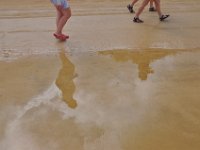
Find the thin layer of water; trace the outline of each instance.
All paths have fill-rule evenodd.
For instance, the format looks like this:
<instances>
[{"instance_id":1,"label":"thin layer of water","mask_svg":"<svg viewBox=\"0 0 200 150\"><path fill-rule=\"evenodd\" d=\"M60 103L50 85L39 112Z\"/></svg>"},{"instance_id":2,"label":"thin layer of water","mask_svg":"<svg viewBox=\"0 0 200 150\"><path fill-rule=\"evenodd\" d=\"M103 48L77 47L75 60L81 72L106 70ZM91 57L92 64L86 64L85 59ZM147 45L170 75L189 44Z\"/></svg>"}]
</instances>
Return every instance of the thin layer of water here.
<instances>
[{"instance_id":1,"label":"thin layer of water","mask_svg":"<svg viewBox=\"0 0 200 150\"><path fill-rule=\"evenodd\" d=\"M1 91L1 104L0 119L2 123L1 129L0 146L1 149L18 150L26 150L28 147L36 150L43 149L53 150L60 149L60 150L71 149L81 150L104 149L108 150L114 148L120 150L138 149L143 150L160 148L164 150L171 149L180 149L184 150L191 149L196 150L200 146L198 142L200 138L199 118L200 114L199 107L199 88L200 83L199 72L200 64L199 57L200 55L199 50L187 50L183 51L177 50L156 49L139 51L131 50L112 50L100 51L96 53L88 53L88 52L72 54L63 51L58 51L59 56L45 57L36 56L7 63L1 63L0 70L5 73L0 77L5 79L0 88L7 91ZM76 102L76 107L71 107L70 101L72 97ZM28 142L29 145L23 144Z\"/></svg>"}]
</instances>

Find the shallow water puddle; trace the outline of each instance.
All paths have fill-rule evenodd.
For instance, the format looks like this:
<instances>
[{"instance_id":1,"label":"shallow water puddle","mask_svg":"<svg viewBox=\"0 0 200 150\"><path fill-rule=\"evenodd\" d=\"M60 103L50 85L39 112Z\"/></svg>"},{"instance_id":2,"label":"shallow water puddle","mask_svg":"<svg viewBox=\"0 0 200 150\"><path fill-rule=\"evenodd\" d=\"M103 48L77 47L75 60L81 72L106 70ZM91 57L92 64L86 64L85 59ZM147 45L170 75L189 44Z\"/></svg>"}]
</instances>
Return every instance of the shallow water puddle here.
<instances>
[{"instance_id":1,"label":"shallow water puddle","mask_svg":"<svg viewBox=\"0 0 200 150\"><path fill-rule=\"evenodd\" d=\"M0 89L0 149L5 150L23 150L28 149L41 150L64 150L68 149L83 150L108 150L112 149L119 150L128 150L137 149L141 150L158 149L166 150L170 149L195 150L199 148L200 132L199 90L200 88L200 50L178 50L156 49L140 50L136 51L130 50L111 50L95 52L87 52L79 53L68 52L61 49L56 55L44 56L38 55L27 58L22 58L7 62L5 60L0 62L0 76L1 80Z\"/></svg>"}]
</instances>

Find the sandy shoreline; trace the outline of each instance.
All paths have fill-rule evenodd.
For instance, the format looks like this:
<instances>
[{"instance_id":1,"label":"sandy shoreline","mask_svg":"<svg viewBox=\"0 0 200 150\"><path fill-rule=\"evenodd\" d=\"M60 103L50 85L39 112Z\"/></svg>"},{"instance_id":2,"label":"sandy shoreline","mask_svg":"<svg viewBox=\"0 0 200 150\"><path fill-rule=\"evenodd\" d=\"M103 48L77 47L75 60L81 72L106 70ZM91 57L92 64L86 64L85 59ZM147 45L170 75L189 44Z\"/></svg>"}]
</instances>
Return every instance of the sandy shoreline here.
<instances>
[{"instance_id":1,"label":"sandy shoreline","mask_svg":"<svg viewBox=\"0 0 200 150\"><path fill-rule=\"evenodd\" d=\"M198 22L194 24L188 23L195 21L199 14L195 13L189 14L180 17L181 14L176 14L178 20L174 20L175 14L171 19L171 20L165 23L160 23L157 18L156 14L151 15L151 17L149 13L147 17L142 17L145 19L145 23L141 25L136 24L136 25L132 23L131 18L129 14L121 15L115 15L87 16L75 16L70 20L68 25L64 31L70 35L70 39L66 42L66 46L72 51L92 51L114 49L119 49L123 48L127 49L143 49L154 48L177 49L191 49L200 47L199 41L199 37ZM1 50L14 50L21 51L21 50L25 53L30 50L39 50L48 51L53 49L57 49L57 41L53 38L52 34L55 29L54 18L25 18L21 19L1 19L1 28L0 32L1 44ZM15 26L12 25L13 20L15 22ZM189 18L189 15L193 16L194 18ZM185 17L190 19L184 21ZM95 38L97 40L92 40Z\"/></svg>"},{"instance_id":2,"label":"sandy shoreline","mask_svg":"<svg viewBox=\"0 0 200 150\"><path fill-rule=\"evenodd\" d=\"M183 2L179 3L179 0L175 4L182 6L176 11L172 9L173 3L163 1L163 12L170 13L171 15L170 19L164 23L159 22L158 18L156 13L149 13L146 9L141 17L145 20L144 24L139 25L132 22L133 15L128 13L125 7L127 2L120 3L119 1L115 2L109 1L107 3L87 1L83 2L83 6L79 7L76 1L72 1L71 5L75 7L72 10L74 14L68 23L67 27L63 30L70 35L70 38L65 45L67 47L72 51L93 51L119 49L125 48L126 49L144 49L153 48L176 49L191 49L200 47L199 39L200 31L199 29L200 23L197 19L199 15L199 4L194 7L194 2L192 1L187 5ZM1 9L5 14L1 13L0 18L0 51L13 51L13 53L20 52L20 51L24 53L32 51L34 54L38 51L46 51L47 53L58 48L56 40L51 36L55 29L55 17L54 10L50 4L43 2L41 6L33 5L34 10L28 8L19 11L16 15L8 10L4 11ZM42 11L40 8L43 4L45 6ZM9 19L9 11L11 16L16 16ZM33 11L39 11L36 13ZM92 6L89 5L91 2Z\"/></svg>"}]
</instances>

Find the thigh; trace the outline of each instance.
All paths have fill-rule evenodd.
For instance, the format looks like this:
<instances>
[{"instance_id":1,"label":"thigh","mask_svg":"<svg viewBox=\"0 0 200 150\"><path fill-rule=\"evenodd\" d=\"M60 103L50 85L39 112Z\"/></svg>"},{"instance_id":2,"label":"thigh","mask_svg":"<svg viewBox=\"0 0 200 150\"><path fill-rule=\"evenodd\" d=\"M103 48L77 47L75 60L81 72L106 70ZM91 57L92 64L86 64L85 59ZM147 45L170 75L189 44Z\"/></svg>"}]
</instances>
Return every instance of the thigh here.
<instances>
[{"instance_id":1,"label":"thigh","mask_svg":"<svg viewBox=\"0 0 200 150\"><path fill-rule=\"evenodd\" d=\"M150 1L151 0L145 0L142 2L142 6L146 6Z\"/></svg>"}]
</instances>

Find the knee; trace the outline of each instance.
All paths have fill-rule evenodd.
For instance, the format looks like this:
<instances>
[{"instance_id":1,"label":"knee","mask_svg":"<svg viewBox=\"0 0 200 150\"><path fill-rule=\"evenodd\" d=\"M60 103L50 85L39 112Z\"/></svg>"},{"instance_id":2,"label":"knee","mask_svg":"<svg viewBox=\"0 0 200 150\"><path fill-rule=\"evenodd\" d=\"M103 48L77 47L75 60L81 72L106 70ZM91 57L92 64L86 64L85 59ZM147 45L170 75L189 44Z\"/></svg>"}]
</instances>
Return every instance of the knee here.
<instances>
[{"instance_id":1,"label":"knee","mask_svg":"<svg viewBox=\"0 0 200 150\"><path fill-rule=\"evenodd\" d=\"M68 15L68 20L71 16L71 10L70 13Z\"/></svg>"},{"instance_id":2,"label":"knee","mask_svg":"<svg viewBox=\"0 0 200 150\"><path fill-rule=\"evenodd\" d=\"M71 11L69 10L67 10L63 12L63 14L67 20L68 19L71 17Z\"/></svg>"},{"instance_id":3,"label":"knee","mask_svg":"<svg viewBox=\"0 0 200 150\"><path fill-rule=\"evenodd\" d=\"M65 14L65 16L67 20L71 17L71 13L67 14Z\"/></svg>"}]
</instances>

